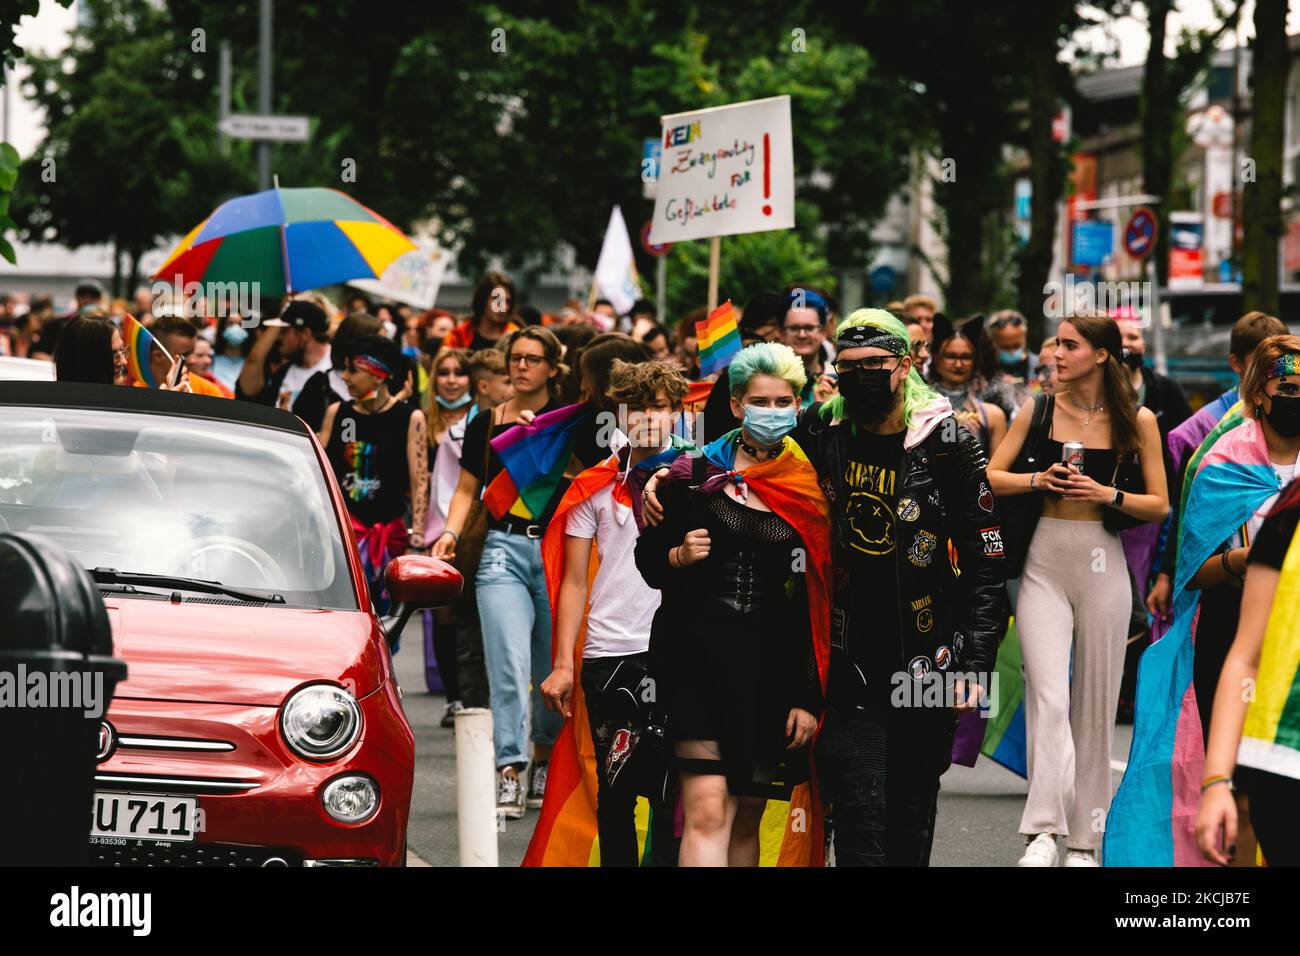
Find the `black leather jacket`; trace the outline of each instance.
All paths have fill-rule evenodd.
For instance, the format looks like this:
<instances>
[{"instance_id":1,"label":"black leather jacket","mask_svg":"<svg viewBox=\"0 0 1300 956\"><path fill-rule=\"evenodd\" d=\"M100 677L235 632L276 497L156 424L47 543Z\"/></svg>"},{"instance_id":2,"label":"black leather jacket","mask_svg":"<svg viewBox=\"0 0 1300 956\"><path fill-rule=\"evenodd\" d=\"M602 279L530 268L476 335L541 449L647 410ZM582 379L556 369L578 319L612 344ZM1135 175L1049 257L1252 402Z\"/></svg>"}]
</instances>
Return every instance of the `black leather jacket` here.
<instances>
[{"instance_id":1,"label":"black leather jacket","mask_svg":"<svg viewBox=\"0 0 1300 956\"><path fill-rule=\"evenodd\" d=\"M985 455L979 441L949 413L940 417L931 409L932 428L914 447L904 449L898 498L909 497L915 518L896 521L896 561L899 608L899 666L918 679L933 671L992 673L1010 609L1005 590L1003 545L996 503L987 480ZM823 420L817 403L803 413L795 437L817 469L825 495L832 506L836 565L843 566L840 556L846 530L843 503L849 499L844 484L847 426ZM830 643L854 656L854 642L868 638L870 621L853 621L850 590L871 586L837 572ZM950 557L949 542L955 550L955 563Z\"/></svg>"}]
</instances>

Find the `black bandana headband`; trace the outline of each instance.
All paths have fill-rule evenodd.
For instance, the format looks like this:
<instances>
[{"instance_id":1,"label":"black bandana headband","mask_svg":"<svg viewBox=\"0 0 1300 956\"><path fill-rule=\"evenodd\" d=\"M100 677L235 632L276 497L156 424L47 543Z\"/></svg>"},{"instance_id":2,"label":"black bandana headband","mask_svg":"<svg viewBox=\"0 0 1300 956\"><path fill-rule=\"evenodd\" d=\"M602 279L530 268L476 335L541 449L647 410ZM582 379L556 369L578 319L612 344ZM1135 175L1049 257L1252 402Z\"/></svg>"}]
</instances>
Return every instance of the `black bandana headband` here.
<instances>
[{"instance_id":1,"label":"black bandana headband","mask_svg":"<svg viewBox=\"0 0 1300 956\"><path fill-rule=\"evenodd\" d=\"M900 356L908 355L911 344L890 333L869 325L859 325L846 330L836 339L835 346L837 350L864 347L874 347L883 349Z\"/></svg>"}]
</instances>

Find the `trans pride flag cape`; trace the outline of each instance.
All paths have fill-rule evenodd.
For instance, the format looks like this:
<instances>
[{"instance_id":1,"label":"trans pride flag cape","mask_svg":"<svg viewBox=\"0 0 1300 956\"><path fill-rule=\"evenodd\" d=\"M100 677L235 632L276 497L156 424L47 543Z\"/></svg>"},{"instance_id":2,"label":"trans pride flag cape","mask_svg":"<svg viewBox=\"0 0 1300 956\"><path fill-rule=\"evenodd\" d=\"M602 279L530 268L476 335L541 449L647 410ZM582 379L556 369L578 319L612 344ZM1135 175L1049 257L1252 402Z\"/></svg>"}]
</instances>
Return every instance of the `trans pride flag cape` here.
<instances>
[{"instance_id":1,"label":"trans pride flag cape","mask_svg":"<svg viewBox=\"0 0 1300 956\"><path fill-rule=\"evenodd\" d=\"M576 428L591 416L591 405L580 403L563 407L540 415L531 424L519 424L491 440L491 446L502 460L503 468L488 486L483 497L484 505L495 520L501 520L507 513L526 520L534 519L543 513L561 481L572 454Z\"/></svg>"},{"instance_id":2,"label":"trans pride flag cape","mask_svg":"<svg viewBox=\"0 0 1300 956\"><path fill-rule=\"evenodd\" d=\"M1293 778L1300 778L1300 533L1293 537L1284 559L1261 650L1254 697L1247 711L1238 756L1239 764ZM1300 483L1293 482L1280 498L1271 513L1300 507Z\"/></svg>"},{"instance_id":3,"label":"trans pride flag cape","mask_svg":"<svg viewBox=\"0 0 1300 956\"><path fill-rule=\"evenodd\" d=\"M1173 622L1166 634L1144 652L1139 667L1133 739L1127 767L1109 814L1103 846L1103 860L1106 866L1209 866L1197 849L1194 832L1204 754L1200 720L1193 687L1193 658L1200 592L1186 587L1204 562L1279 488L1261 428L1251 419L1221 432L1208 451L1195 455L1189 466L1179 533L1174 586ZM1217 433L1231 420L1230 416L1215 429Z\"/></svg>"},{"instance_id":4,"label":"trans pride flag cape","mask_svg":"<svg viewBox=\"0 0 1300 956\"><path fill-rule=\"evenodd\" d=\"M574 650L574 686L571 698L572 716L566 720L552 751L542 809L522 865L526 866L598 866L600 861L596 814L598 768L581 686L585 621ZM654 469L671 464L683 449L678 443L639 464L625 481L620 481L619 449L627 440L617 432L611 446L616 450L605 461L580 473L571 483L548 524L541 547L552 618L552 635L558 634L559 592L565 569L565 527L575 507L611 485L617 521L640 520L639 509L634 508L641 486ZM652 852L648 842L650 808L647 800L638 797L635 814L640 855L644 866ZM589 567L588 592L594 581L600 562L596 540L592 538L592 557Z\"/></svg>"}]
</instances>

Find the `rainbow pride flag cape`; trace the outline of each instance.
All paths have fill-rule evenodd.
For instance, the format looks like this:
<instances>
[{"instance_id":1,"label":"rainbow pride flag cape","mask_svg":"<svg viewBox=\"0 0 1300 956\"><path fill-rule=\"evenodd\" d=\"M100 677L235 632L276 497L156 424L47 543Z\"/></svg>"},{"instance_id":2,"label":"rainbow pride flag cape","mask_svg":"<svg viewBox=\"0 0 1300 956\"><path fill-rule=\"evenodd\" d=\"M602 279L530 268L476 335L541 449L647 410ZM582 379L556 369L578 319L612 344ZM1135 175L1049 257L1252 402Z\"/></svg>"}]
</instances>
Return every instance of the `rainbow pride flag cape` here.
<instances>
[{"instance_id":1,"label":"rainbow pride flag cape","mask_svg":"<svg viewBox=\"0 0 1300 956\"><path fill-rule=\"evenodd\" d=\"M157 347L170 361L171 357L152 334L138 320L128 314L123 317L122 331L125 342L129 375L135 380L151 388L156 388L159 384L152 371L150 357L151 348Z\"/></svg>"},{"instance_id":2,"label":"rainbow pride flag cape","mask_svg":"<svg viewBox=\"0 0 1300 956\"><path fill-rule=\"evenodd\" d=\"M1261 649L1254 696L1248 708L1238 752L1239 764L1294 778L1300 777L1300 533L1293 537L1284 559ZM1300 507L1300 483L1293 482L1275 505L1272 513Z\"/></svg>"},{"instance_id":3,"label":"rainbow pride flag cape","mask_svg":"<svg viewBox=\"0 0 1300 956\"><path fill-rule=\"evenodd\" d=\"M491 445L502 461L503 468L488 486L482 501L490 513L499 522L507 513L530 521L543 513L559 485L571 457L576 427L591 417L591 406L580 402L539 415L531 424L520 424L491 439Z\"/></svg>"},{"instance_id":4,"label":"rainbow pride flag cape","mask_svg":"<svg viewBox=\"0 0 1300 956\"><path fill-rule=\"evenodd\" d=\"M1173 621L1167 633L1144 652L1139 665L1133 739L1126 770L1108 816L1103 847L1103 861L1106 866L1208 866L1196 846L1194 828L1200 797L1199 784L1204 763L1202 729L1193 686L1194 645L1201 591L1186 588L1203 563L1279 488L1262 430L1254 420L1247 419L1220 433L1209 450L1194 456L1179 529L1174 587Z\"/></svg>"},{"instance_id":5,"label":"rainbow pride flag cape","mask_svg":"<svg viewBox=\"0 0 1300 956\"><path fill-rule=\"evenodd\" d=\"M696 323L701 377L706 377L716 373L729 364L741 347L739 331L731 301L727 300L712 311L706 319Z\"/></svg>"},{"instance_id":6,"label":"rainbow pride flag cape","mask_svg":"<svg viewBox=\"0 0 1300 956\"><path fill-rule=\"evenodd\" d=\"M596 811L599 773L581 683L586 628L584 619L574 651L574 686L571 698L572 716L566 720L551 754L543 805L522 866L599 866L600 858ZM618 448L627 443L620 433L614 441L615 451L603 462L580 473L568 487L548 525L541 547L552 618L552 635L558 634L559 593L566 566L565 528L574 508L610 485L617 521L623 522L634 519L633 475L621 482ZM641 864L648 865L652 851L649 840L651 812L649 801L638 796L634 813ZM638 465L636 471L644 477L660 466L672 464L683 448L678 443ZM601 562L596 540L592 538L588 578L589 592Z\"/></svg>"}]
</instances>

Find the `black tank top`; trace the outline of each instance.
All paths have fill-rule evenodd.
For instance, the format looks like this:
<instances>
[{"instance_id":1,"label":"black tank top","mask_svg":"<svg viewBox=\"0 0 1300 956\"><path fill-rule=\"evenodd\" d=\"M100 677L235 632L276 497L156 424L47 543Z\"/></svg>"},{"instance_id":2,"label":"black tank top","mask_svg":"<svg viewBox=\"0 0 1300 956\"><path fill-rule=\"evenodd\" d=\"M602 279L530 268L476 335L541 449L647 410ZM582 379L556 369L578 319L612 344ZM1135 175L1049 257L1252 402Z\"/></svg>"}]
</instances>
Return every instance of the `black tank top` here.
<instances>
[{"instance_id":1,"label":"black tank top","mask_svg":"<svg viewBox=\"0 0 1300 956\"><path fill-rule=\"evenodd\" d=\"M1106 449L1084 448L1084 458L1083 473L1103 485L1109 485L1115 477L1117 455L1114 449ZM1062 460L1063 443L1050 438L1044 440L1044 467Z\"/></svg>"},{"instance_id":2,"label":"black tank top","mask_svg":"<svg viewBox=\"0 0 1300 956\"><path fill-rule=\"evenodd\" d=\"M400 401L381 414L357 414L353 400L341 403L336 415L326 450L350 513L367 526L392 521L405 515L410 482L407 454L407 437L410 418L415 410L408 403ZM351 441L344 441L345 428Z\"/></svg>"}]
</instances>

